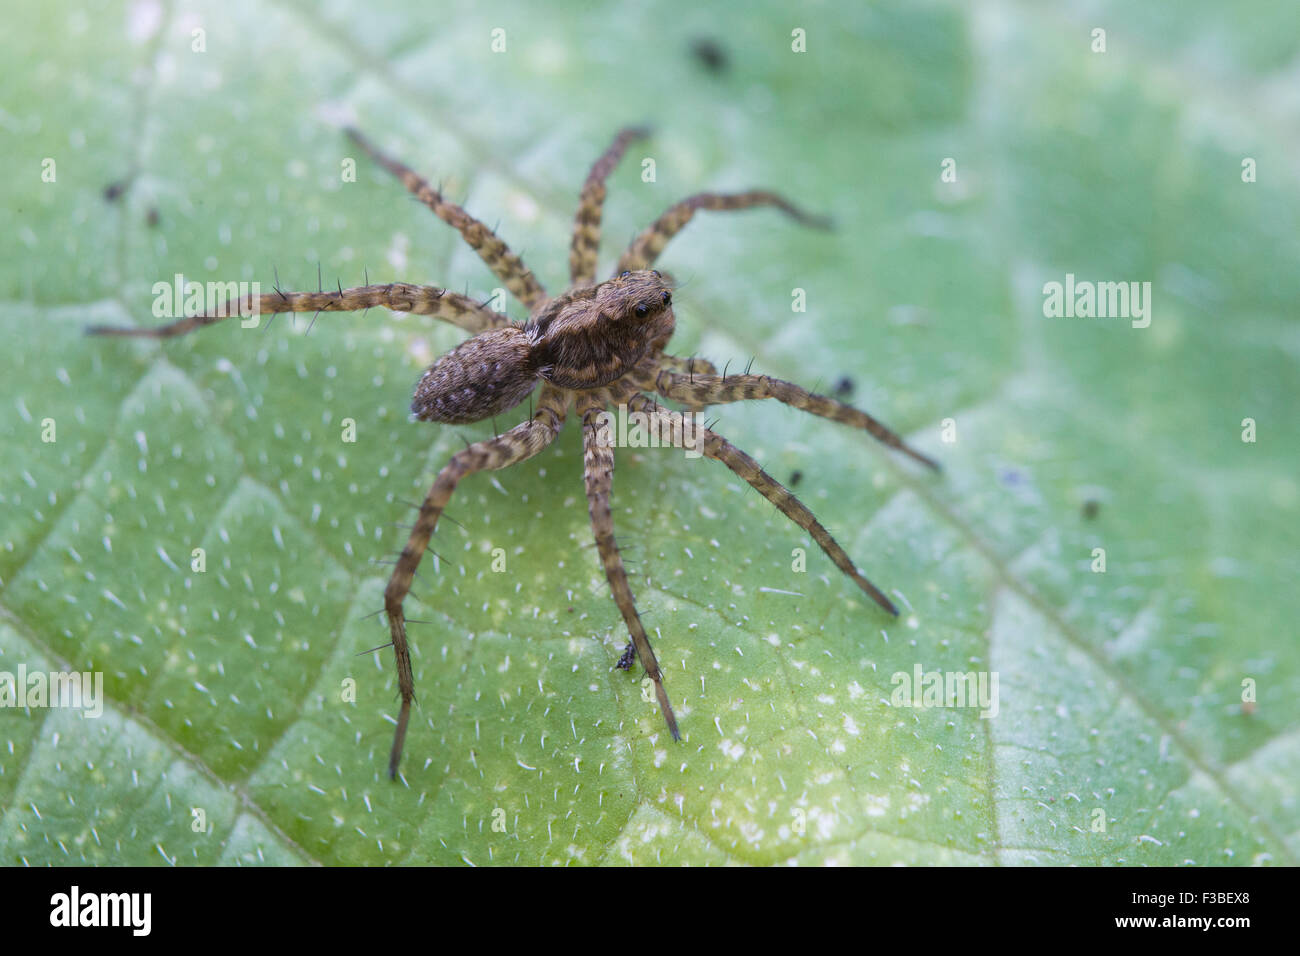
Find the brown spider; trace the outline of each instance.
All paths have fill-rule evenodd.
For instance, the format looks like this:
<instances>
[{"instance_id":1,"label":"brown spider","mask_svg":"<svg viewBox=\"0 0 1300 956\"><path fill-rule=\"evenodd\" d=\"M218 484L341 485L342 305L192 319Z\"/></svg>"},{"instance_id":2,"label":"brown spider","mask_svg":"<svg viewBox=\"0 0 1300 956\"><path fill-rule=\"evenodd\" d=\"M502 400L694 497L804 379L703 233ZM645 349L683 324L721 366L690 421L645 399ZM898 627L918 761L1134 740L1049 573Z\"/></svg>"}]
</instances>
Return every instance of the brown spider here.
<instances>
[{"instance_id":1,"label":"brown spider","mask_svg":"<svg viewBox=\"0 0 1300 956\"><path fill-rule=\"evenodd\" d=\"M675 448L694 441L705 456L722 462L813 537L829 558L882 608L897 616L896 606L862 574L808 508L745 453L708 428L696 428L679 412L664 408L644 393L653 392L694 411L719 403L768 398L865 430L882 442L937 470L939 466L867 413L773 377L748 374L718 376L713 364L664 353L675 326L670 283L651 267L668 241L700 210L734 210L773 205L805 225L827 226L773 192L700 193L674 204L636 238L619 259L612 278L597 284L595 276L606 180L630 144L648 133L636 127L622 130L591 169L581 190L569 257L571 288L550 298L529 269L485 225L448 200L405 165L383 154L355 129L347 135L444 221L456 228L500 280L532 313L520 324L466 297L440 288L397 283L325 291L252 294L226 303L224 307L152 329L93 327L92 334L164 338L183 334L231 315L358 310L375 306L438 317L472 333L472 337L434 362L416 385L412 410L418 420L457 424L480 421L518 406L542 383L532 419L454 454L432 484L387 585L384 599L398 671L401 702L389 764L390 777L397 776L415 690L402 604L443 511L461 478L478 471L502 469L538 454L559 435L571 402L583 419L585 485L594 534L606 577L631 639L617 666L625 671L637 657L652 683L672 738L681 739L659 665L638 614L614 534L610 503L614 456L603 414L610 405L641 412Z\"/></svg>"}]
</instances>

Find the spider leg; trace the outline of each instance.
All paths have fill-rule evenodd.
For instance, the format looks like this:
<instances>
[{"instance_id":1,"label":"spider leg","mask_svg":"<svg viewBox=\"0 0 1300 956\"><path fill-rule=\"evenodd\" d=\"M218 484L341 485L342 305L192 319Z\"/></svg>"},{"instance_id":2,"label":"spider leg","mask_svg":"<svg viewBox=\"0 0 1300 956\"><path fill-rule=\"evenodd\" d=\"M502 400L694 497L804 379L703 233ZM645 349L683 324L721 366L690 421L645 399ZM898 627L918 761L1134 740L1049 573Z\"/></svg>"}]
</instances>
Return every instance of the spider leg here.
<instances>
[{"instance_id":1,"label":"spider leg","mask_svg":"<svg viewBox=\"0 0 1300 956\"><path fill-rule=\"evenodd\" d=\"M803 211L778 194L763 189L738 193L700 193L674 204L653 223L636 237L620 259L615 269L615 275L627 270L649 269L666 245L693 217L697 210L740 210L760 206L775 206L802 224L823 229L830 228L829 220Z\"/></svg>"},{"instance_id":2,"label":"spider leg","mask_svg":"<svg viewBox=\"0 0 1300 956\"><path fill-rule=\"evenodd\" d=\"M694 408L740 401L772 398L810 413L864 430L889 447L896 449L934 470L941 470L938 462L907 445L900 436L872 416L858 409L825 396L812 393L792 383L762 375L742 374L721 378L714 375L686 375L664 370L655 377L654 388L660 395Z\"/></svg>"},{"instance_id":3,"label":"spider leg","mask_svg":"<svg viewBox=\"0 0 1300 956\"><path fill-rule=\"evenodd\" d=\"M716 376L717 372L716 366L707 360L696 357L684 357L661 354L658 358L660 366L676 372L686 373L687 377L692 380L697 376Z\"/></svg>"},{"instance_id":4,"label":"spider leg","mask_svg":"<svg viewBox=\"0 0 1300 956\"><path fill-rule=\"evenodd\" d=\"M583 185L574 224L569 261L572 286L594 283L598 248L600 238L603 205L606 195L605 181L621 159L630 143L648 135L648 130L637 127L629 127L621 130L606 151L593 165Z\"/></svg>"},{"instance_id":5,"label":"spider leg","mask_svg":"<svg viewBox=\"0 0 1300 956\"><path fill-rule=\"evenodd\" d=\"M605 407L596 397L589 394L579 394L577 410L583 417L584 476L590 516L598 550L612 594L630 634L636 655L655 686L656 696L669 730L674 740L680 740L678 727L657 660L638 614L614 534L610 500L614 467L614 454L606 429L599 427L598 415ZM630 651L625 651L617 665L623 670L631 664Z\"/></svg>"},{"instance_id":6,"label":"spider leg","mask_svg":"<svg viewBox=\"0 0 1300 956\"><path fill-rule=\"evenodd\" d=\"M627 402L630 408L647 414L655 421L660 437L666 437L676 447L697 449L707 457L721 462L758 491L789 519L809 533L829 558L882 608L897 617L898 611L894 604L856 568L852 560L812 513L795 495L764 471L753 458L711 430L686 421L680 413L663 407L644 395L636 394Z\"/></svg>"},{"instance_id":7,"label":"spider leg","mask_svg":"<svg viewBox=\"0 0 1300 956\"><path fill-rule=\"evenodd\" d=\"M433 315L474 334L509 323L506 317L464 296L435 287L394 283L350 288L334 291L257 293L229 299L221 306L200 315L185 317L165 325L149 328L95 326L87 328L86 334L157 338L175 337L235 315L250 317L261 314L277 314L285 312L352 311L379 306L402 312Z\"/></svg>"},{"instance_id":8,"label":"spider leg","mask_svg":"<svg viewBox=\"0 0 1300 956\"><path fill-rule=\"evenodd\" d=\"M466 241L516 298L531 310L547 297L544 289L518 256L483 223L469 214L461 207L447 200L425 180L404 164L384 154L356 129L350 127L345 130L350 138L377 162L399 179L416 198L426 205L441 219L458 230Z\"/></svg>"},{"instance_id":9,"label":"spider leg","mask_svg":"<svg viewBox=\"0 0 1300 956\"><path fill-rule=\"evenodd\" d=\"M389 776L395 777L402 753L415 691L402 603L410 590L415 573L443 512L460 480L467 475L486 470L497 470L530 458L550 444L562 427L569 399L567 393L547 385L541 391L537 410L531 419L509 430L501 436L477 442L454 454L438 475L420 507L415 523L385 589L385 606L397 665L401 703L389 764Z\"/></svg>"}]
</instances>

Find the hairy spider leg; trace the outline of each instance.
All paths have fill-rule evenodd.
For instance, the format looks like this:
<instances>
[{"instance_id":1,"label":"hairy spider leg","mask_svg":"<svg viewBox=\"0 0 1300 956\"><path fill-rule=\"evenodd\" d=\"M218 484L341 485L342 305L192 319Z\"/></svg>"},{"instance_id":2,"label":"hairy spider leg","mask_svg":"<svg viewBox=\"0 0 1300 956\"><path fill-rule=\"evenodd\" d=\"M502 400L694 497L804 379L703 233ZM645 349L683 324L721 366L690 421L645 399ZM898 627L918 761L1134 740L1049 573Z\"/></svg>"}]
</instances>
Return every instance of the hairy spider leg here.
<instances>
[{"instance_id":1,"label":"hairy spider leg","mask_svg":"<svg viewBox=\"0 0 1300 956\"><path fill-rule=\"evenodd\" d=\"M639 127L626 127L618 133L609 147L593 165L582 187L574 224L569 261L571 282L575 286L595 282L598 249L601 233L603 203L606 197L605 182L623 156L631 142L646 137L649 130Z\"/></svg>"},{"instance_id":2,"label":"hairy spider leg","mask_svg":"<svg viewBox=\"0 0 1300 956\"><path fill-rule=\"evenodd\" d=\"M414 694L414 682L406 633L403 602L410 590L415 573L443 512L460 480L468 475L485 470L498 470L531 458L549 445L561 429L571 396L564 391L545 384L538 398L537 407L531 419L512 428L502 435L474 443L454 454L438 475L421 505L414 525L385 589L385 605L397 666L401 702L389 764L389 775L394 778L402 755Z\"/></svg>"},{"instance_id":3,"label":"hairy spider leg","mask_svg":"<svg viewBox=\"0 0 1300 956\"><path fill-rule=\"evenodd\" d=\"M762 206L774 206L804 225L824 229L831 227L828 219L805 212L778 194L763 189L744 192L727 194L710 192L696 194L673 205L635 238L621 257L614 271L615 276L623 271L649 269L667 244L693 217L697 210L733 211Z\"/></svg>"},{"instance_id":4,"label":"hairy spider leg","mask_svg":"<svg viewBox=\"0 0 1300 956\"><path fill-rule=\"evenodd\" d=\"M670 371L662 371L655 377L654 390L663 396L692 408L742 401L773 398L783 403L825 418L867 431L880 442L905 454L934 470L940 470L940 463L907 445L898 434L864 411L825 396L809 392L793 383L763 375L739 374L722 378L712 375L685 375Z\"/></svg>"},{"instance_id":5,"label":"hairy spider leg","mask_svg":"<svg viewBox=\"0 0 1300 956\"><path fill-rule=\"evenodd\" d=\"M175 337L230 317L317 311L353 311L381 306L396 311L435 316L474 334L509 323L507 317L483 306L468 297L436 287L394 283L386 285L371 285L326 292L275 292L228 299L224 306L200 315L186 317L165 325L149 328L93 326L86 329L86 334L156 338Z\"/></svg>"},{"instance_id":6,"label":"hairy spider leg","mask_svg":"<svg viewBox=\"0 0 1300 956\"><path fill-rule=\"evenodd\" d=\"M345 131L350 138L377 162L399 179L414 196L427 206L442 220L457 229L469 245L514 296L531 311L547 298L545 290L518 256L482 222L469 214L460 206L447 200L425 180L404 164L382 152L355 128L348 127Z\"/></svg>"},{"instance_id":7,"label":"hairy spider leg","mask_svg":"<svg viewBox=\"0 0 1300 956\"><path fill-rule=\"evenodd\" d=\"M697 375L717 375L716 366L710 361L696 357L684 357L661 354L657 358L661 366L674 371L686 373L689 379Z\"/></svg>"},{"instance_id":8,"label":"hairy spider leg","mask_svg":"<svg viewBox=\"0 0 1300 956\"><path fill-rule=\"evenodd\" d=\"M688 442L698 448L701 443L704 456L721 462L760 493L788 518L809 533L829 558L880 606L893 615L899 615L896 606L858 570L853 561L812 513L795 495L764 471L753 458L710 429L686 423L681 413L663 407L645 395L637 393L627 401L629 408L648 414L656 424L656 434L670 436L669 441L676 447L687 447ZM688 429L695 433L688 436Z\"/></svg>"},{"instance_id":9,"label":"hairy spider leg","mask_svg":"<svg viewBox=\"0 0 1300 956\"><path fill-rule=\"evenodd\" d=\"M615 536L610 501L614 468L614 451L606 428L600 427L598 416L606 407L593 393L579 393L576 410L582 416L584 451L584 478L591 522L598 550L612 594L631 637L636 654L649 678L653 681L658 702L673 740L681 740L676 719L662 679L662 673L638 613ZM620 669L626 669L631 663L625 651L619 662Z\"/></svg>"}]
</instances>

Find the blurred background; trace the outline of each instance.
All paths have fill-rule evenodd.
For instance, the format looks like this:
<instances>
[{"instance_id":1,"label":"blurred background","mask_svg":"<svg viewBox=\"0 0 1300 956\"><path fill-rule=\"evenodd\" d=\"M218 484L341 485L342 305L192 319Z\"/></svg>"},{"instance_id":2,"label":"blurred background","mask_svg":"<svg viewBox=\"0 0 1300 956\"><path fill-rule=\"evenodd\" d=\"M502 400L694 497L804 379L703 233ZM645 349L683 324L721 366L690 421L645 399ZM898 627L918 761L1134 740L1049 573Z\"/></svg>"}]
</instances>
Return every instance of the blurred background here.
<instances>
[{"instance_id":1,"label":"blurred background","mask_svg":"<svg viewBox=\"0 0 1300 956\"><path fill-rule=\"evenodd\" d=\"M0 182L0 327L8 354L0 384L0 669L102 671L108 704L98 720L55 708L0 708L0 860L6 863L619 863L1296 864L1300 857L1297 424L1300 276L1300 23L1271 3L918 3L570 4L563 14L522 3L136 2L16 5L1 42L0 136L10 175ZM344 122L358 127L501 233L552 293L565 288L571 219L586 170L623 124L653 126L610 179L600 271L670 203L698 191L772 187L836 221L832 233L805 230L771 210L699 215L659 260L679 281L674 349L846 395L945 463L941 477L921 473L860 434L770 403L716 408L717 428L802 496L868 574L907 609L888 620L795 528L721 466L657 448L619 452L614 518L686 738L673 745L634 676L612 669L626 639L590 541L576 428L530 463L462 485L409 605L419 699L399 783L383 775L397 697L380 609L387 566L411 513L447 456L492 427L438 428L406 420L419 370L464 334L415 315L281 317L266 332L229 322L165 344L84 338L88 324L153 324L154 283L185 279L313 288L408 280L489 298L498 282L458 237L340 134ZM893 705L891 676L915 668L999 673L1000 713ZM1076 281L1150 283L1150 322L1044 315L1045 285Z\"/></svg>"}]
</instances>

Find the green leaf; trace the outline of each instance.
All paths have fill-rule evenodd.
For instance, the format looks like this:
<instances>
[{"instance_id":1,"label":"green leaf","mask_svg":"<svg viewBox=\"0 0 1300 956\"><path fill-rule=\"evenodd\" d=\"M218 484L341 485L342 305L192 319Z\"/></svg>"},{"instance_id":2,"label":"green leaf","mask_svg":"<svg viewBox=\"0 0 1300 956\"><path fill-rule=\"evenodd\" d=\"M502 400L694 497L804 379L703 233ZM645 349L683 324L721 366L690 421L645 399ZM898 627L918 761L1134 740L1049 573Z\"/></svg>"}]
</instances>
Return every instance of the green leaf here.
<instances>
[{"instance_id":1,"label":"green leaf","mask_svg":"<svg viewBox=\"0 0 1300 956\"><path fill-rule=\"evenodd\" d=\"M101 671L107 704L97 719L68 708L0 708L0 859L7 863L623 863L1294 864L1300 854L1300 653L1292 636L1300 612L1294 304L1300 297L1300 189L1282 72L1297 56L1298 37L1204 1L1192 17L1106 2L1083 17L994 3L712 9L617 4L558 21L535 5L278 4L34 4L10 11L0 105L10 175L0 185L0 324L10 356L0 398L0 671ZM660 260L680 280L676 350L826 388L849 376L854 400L945 461L942 476L926 475L861 434L769 402L717 408L718 429L795 489L904 613L887 618L796 529L721 465L662 449L619 449L614 520L685 737L673 744L637 676L613 668L627 638L590 541L576 427L530 463L462 483L410 601L418 700L400 781L384 775L397 693L381 608L387 556L402 547L410 508L460 443L493 433L408 422L409 393L422 367L464 335L418 316L328 315L254 330L231 321L164 344L83 337L87 324L151 324L155 282L254 281L299 289L398 280L445 285L486 299L498 283L457 237L337 132L345 115L500 231L553 292L565 286L569 226L582 176L621 124L655 125L610 180L602 264L671 202L696 191L771 186L836 219L833 234L805 231L771 211L700 215ZM1045 283L1150 281L1152 322L1044 316ZM900 706L899 681L917 671L998 675L998 709ZM689 51L702 35L721 45L728 65L713 73Z\"/></svg>"}]
</instances>

